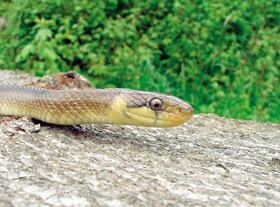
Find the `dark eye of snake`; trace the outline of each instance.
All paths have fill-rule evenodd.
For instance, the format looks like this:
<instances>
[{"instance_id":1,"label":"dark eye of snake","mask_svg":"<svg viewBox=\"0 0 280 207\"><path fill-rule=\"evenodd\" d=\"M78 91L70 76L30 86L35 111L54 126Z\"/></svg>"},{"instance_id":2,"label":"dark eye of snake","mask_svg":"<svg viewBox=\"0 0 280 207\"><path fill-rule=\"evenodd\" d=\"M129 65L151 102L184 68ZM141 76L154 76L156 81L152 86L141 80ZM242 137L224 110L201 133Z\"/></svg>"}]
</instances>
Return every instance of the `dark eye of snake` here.
<instances>
[{"instance_id":1,"label":"dark eye of snake","mask_svg":"<svg viewBox=\"0 0 280 207\"><path fill-rule=\"evenodd\" d=\"M155 111L157 111L162 109L162 105L163 105L161 100L157 98L153 99L149 102L151 103L149 104L151 109Z\"/></svg>"}]
</instances>

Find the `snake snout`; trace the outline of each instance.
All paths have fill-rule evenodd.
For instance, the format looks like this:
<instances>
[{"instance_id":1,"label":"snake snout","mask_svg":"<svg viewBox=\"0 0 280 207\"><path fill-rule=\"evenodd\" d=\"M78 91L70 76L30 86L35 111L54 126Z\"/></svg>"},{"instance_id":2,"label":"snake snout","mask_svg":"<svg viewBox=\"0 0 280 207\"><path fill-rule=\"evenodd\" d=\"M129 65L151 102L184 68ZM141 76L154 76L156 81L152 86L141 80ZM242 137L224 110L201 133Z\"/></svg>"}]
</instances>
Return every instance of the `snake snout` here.
<instances>
[{"instance_id":1,"label":"snake snout","mask_svg":"<svg viewBox=\"0 0 280 207\"><path fill-rule=\"evenodd\" d=\"M186 116L186 121L190 120L193 116L194 115L194 111L193 107L189 104L188 104L187 108L183 108L182 111L186 110L184 111L186 111L185 118Z\"/></svg>"}]
</instances>

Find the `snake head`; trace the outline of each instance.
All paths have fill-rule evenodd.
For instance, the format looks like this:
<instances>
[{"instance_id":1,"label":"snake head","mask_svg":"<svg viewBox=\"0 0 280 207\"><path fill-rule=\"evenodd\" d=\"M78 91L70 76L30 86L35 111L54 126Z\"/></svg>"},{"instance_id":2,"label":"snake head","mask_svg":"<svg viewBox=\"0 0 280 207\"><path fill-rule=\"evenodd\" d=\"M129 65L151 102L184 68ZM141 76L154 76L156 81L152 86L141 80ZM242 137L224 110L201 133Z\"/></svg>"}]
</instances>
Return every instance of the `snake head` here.
<instances>
[{"instance_id":1,"label":"snake head","mask_svg":"<svg viewBox=\"0 0 280 207\"><path fill-rule=\"evenodd\" d=\"M127 90L123 93L120 94L126 105L122 110L123 115L128 118L128 124L133 125L155 127L174 127L182 124L189 120L193 117L194 111L192 106L188 103L178 98L173 96L160 93L141 91Z\"/></svg>"}]
</instances>

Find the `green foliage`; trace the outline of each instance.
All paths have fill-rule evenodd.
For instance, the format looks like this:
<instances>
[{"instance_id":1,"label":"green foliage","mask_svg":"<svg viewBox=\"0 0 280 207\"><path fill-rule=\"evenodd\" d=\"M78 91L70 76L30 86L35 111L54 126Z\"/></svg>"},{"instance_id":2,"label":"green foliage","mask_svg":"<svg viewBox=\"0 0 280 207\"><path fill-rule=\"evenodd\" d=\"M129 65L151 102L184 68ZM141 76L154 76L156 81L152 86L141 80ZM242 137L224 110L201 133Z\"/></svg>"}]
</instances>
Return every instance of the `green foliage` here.
<instances>
[{"instance_id":1,"label":"green foliage","mask_svg":"<svg viewBox=\"0 0 280 207\"><path fill-rule=\"evenodd\" d=\"M13 0L15 1L0 1L0 16L8 18L6 29L1 31L0 38L0 68L19 69L39 75L49 74L61 71L75 70L85 75L98 87L125 87L143 90L151 90L174 94L186 100L194 106L196 113L205 112L217 113L222 116L243 119L248 119L280 123L280 2L273 0L240 0L232 1L228 0L202 1L172 0L149 0L145 1L111 0L102 1L76 0L71 1L55 0Z\"/></svg>"}]
</instances>

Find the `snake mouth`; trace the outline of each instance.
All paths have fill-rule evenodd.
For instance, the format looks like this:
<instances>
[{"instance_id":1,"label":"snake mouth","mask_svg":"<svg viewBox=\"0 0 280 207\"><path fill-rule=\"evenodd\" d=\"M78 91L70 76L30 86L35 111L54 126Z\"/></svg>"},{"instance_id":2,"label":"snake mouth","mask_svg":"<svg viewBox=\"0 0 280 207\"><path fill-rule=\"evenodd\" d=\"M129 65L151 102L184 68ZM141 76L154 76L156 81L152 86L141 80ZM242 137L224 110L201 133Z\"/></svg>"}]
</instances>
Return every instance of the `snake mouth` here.
<instances>
[{"instance_id":1,"label":"snake mouth","mask_svg":"<svg viewBox=\"0 0 280 207\"><path fill-rule=\"evenodd\" d=\"M179 112L175 113L170 112L166 111L154 111L144 106L143 107L135 108L127 108L127 110L124 110L123 113L130 121L130 125L146 126L153 127L173 127L178 126L184 123L192 118L194 113L193 108L181 109Z\"/></svg>"}]
</instances>

